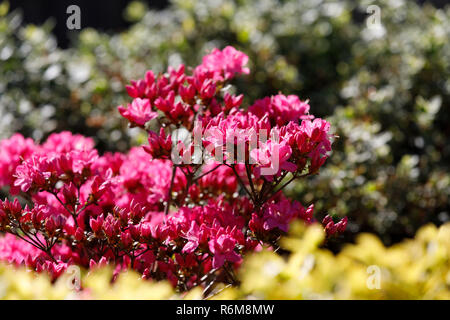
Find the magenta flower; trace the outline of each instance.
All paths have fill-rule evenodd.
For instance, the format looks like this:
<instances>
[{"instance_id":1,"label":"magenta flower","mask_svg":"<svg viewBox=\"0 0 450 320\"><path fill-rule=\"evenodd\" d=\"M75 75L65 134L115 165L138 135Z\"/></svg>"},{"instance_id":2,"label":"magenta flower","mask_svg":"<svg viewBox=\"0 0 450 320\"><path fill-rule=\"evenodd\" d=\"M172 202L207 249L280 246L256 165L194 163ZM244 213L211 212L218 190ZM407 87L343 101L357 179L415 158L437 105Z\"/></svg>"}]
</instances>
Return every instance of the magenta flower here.
<instances>
[{"instance_id":1,"label":"magenta flower","mask_svg":"<svg viewBox=\"0 0 450 320\"><path fill-rule=\"evenodd\" d=\"M150 70L145 73L145 78L136 81L134 80L131 81L131 85L127 85L126 88L128 95L133 98L146 98L153 101L158 92L154 74L151 70Z\"/></svg>"},{"instance_id":2,"label":"magenta flower","mask_svg":"<svg viewBox=\"0 0 450 320\"><path fill-rule=\"evenodd\" d=\"M277 203L266 205L263 209L263 228L266 230L271 230L277 228L284 232L287 232L289 223L296 217L299 212L299 205L295 201L292 205L288 200L283 200Z\"/></svg>"},{"instance_id":3,"label":"magenta flower","mask_svg":"<svg viewBox=\"0 0 450 320\"><path fill-rule=\"evenodd\" d=\"M22 161L29 158L32 154L36 153L40 148L34 144L33 140L28 138L26 139L20 134L14 134L11 138L0 141L0 187L7 185L12 185L14 179L13 175L18 165L20 165Z\"/></svg>"},{"instance_id":4,"label":"magenta flower","mask_svg":"<svg viewBox=\"0 0 450 320\"><path fill-rule=\"evenodd\" d=\"M212 239L208 242L210 251L213 255L213 260L212 264L213 268L217 269L223 266L226 260L227 261L235 263L240 262L241 258L239 254L235 252L235 247L237 242L231 235L227 234L222 234L215 238Z\"/></svg>"},{"instance_id":5,"label":"magenta flower","mask_svg":"<svg viewBox=\"0 0 450 320\"><path fill-rule=\"evenodd\" d=\"M26 192L32 188L35 189L45 189L47 181L51 176L59 171L58 169L57 160L55 157L47 158L49 157L36 155L25 161L20 165L16 168L16 172L14 176L16 179L13 186L20 187L21 191Z\"/></svg>"},{"instance_id":6,"label":"magenta flower","mask_svg":"<svg viewBox=\"0 0 450 320\"><path fill-rule=\"evenodd\" d=\"M122 116L129 120L132 125L143 127L147 122L157 117L159 115L153 111L150 104L150 100L148 99L135 98L132 102L127 108L120 106L117 108Z\"/></svg>"},{"instance_id":7,"label":"magenta flower","mask_svg":"<svg viewBox=\"0 0 450 320\"><path fill-rule=\"evenodd\" d=\"M301 101L297 96L293 95L286 96L279 94L274 96L261 99L256 101L253 105L249 107L249 111L261 118L268 114L271 123L274 125L282 126L287 124L292 121L297 123L301 120L310 119L314 117L309 115L310 106L307 101Z\"/></svg>"},{"instance_id":8,"label":"magenta flower","mask_svg":"<svg viewBox=\"0 0 450 320\"><path fill-rule=\"evenodd\" d=\"M83 151L91 151L94 147L94 143L93 139L84 137L84 136L77 134L73 134L67 131L62 132L50 135L46 141L41 147L47 152L67 153L74 150Z\"/></svg>"},{"instance_id":9,"label":"magenta flower","mask_svg":"<svg viewBox=\"0 0 450 320\"><path fill-rule=\"evenodd\" d=\"M254 174L258 177L262 175L268 180L271 181L273 180L273 176L278 176L282 170L293 172L297 169L296 165L288 161L290 159L292 152L291 147L284 142L278 143L273 142L269 140L257 149L251 150L250 155L253 161L257 165L254 170Z\"/></svg>"},{"instance_id":10,"label":"magenta flower","mask_svg":"<svg viewBox=\"0 0 450 320\"><path fill-rule=\"evenodd\" d=\"M214 76L213 77L214 80L229 80L233 78L237 74L248 74L250 70L246 67L244 67L248 61L248 56L241 52L230 46L226 46L222 51L218 49L213 49L212 52L204 57L202 63L197 69L203 71L208 71L213 72Z\"/></svg>"},{"instance_id":11,"label":"magenta flower","mask_svg":"<svg viewBox=\"0 0 450 320\"><path fill-rule=\"evenodd\" d=\"M161 128L159 135L151 131L149 133L148 139L149 145L143 147L145 151L151 155L153 159L169 159L171 154L172 146L172 141L170 135L166 136L163 128Z\"/></svg>"},{"instance_id":12,"label":"magenta flower","mask_svg":"<svg viewBox=\"0 0 450 320\"><path fill-rule=\"evenodd\" d=\"M182 250L183 253L193 253L201 243L205 243L207 240L207 235L208 235L205 229L201 227L199 227L197 223L194 221L192 221L191 225L188 231L187 231L183 237L184 238L189 241L185 244L185 245Z\"/></svg>"},{"instance_id":13,"label":"magenta flower","mask_svg":"<svg viewBox=\"0 0 450 320\"><path fill-rule=\"evenodd\" d=\"M327 236L332 236L338 233L343 233L345 230L347 226L348 221L348 217L345 217L338 222L336 224L333 219L330 215L326 215L322 221L322 223L325 227L325 229Z\"/></svg>"}]
</instances>

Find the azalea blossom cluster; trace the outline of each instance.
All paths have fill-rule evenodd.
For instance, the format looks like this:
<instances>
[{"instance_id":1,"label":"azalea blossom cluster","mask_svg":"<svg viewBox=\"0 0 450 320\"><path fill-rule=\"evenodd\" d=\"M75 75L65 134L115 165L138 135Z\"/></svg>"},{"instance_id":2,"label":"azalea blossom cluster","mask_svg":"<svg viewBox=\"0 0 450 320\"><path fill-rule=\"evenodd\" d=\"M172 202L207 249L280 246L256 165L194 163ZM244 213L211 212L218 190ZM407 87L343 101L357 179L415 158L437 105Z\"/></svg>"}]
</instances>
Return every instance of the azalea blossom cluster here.
<instances>
[{"instance_id":1,"label":"azalea blossom cluster","mask_svg":"<svg viewBox=\"0 0 450 320\"><path fill-rule=\"evenodd\" d=\"M309 114L309 104L295 96L276 95L259 100L245 110L242 106L244 96L232 94L229 84L236 75L249 73L246 55L231 47L220 50L216 49L204 57L201 64L188 73L183 65L158 75L149 70L143 79L132 81L127 90L132 102L117 109L128 120L131 126L140 127L148 133L148 145L132 148L127 154L115 153L98 154L92 139L66 132L51 135L44 143L39 144L18 134L0 143L0 186L8 188L11 198L0 202L0 231L8 234L0 239L0 259L16 264L23 264L38 271L48 271L55 280L69 265L75 264L89 268L109 264L114 266L117 274L122 270L134 269L147 279L167 279L182 292L200 284L206 292L219 282L233 284L237 281L234 274L246 252L260 250L264 245L276 249L279 237L288 231L289 223L298 218L309 224L314 222L313 205L306 207L285 197L282 191L291 181L317 173L331 152L330 124ZM334 223L328 216L322 223L330 236L344 231L347 220Z\"/></svg>"}]
</instances>

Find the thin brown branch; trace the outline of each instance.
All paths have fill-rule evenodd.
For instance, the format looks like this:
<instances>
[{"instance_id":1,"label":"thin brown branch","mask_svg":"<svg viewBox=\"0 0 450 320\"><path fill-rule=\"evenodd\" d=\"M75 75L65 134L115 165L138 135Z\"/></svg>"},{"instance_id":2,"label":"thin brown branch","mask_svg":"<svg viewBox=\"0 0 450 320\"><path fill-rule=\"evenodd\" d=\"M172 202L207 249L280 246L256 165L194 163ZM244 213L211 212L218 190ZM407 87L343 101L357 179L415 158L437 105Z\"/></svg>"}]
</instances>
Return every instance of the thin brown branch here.
<instances>
[{"instance_id":1,"label":"thin brown branch","mask_svg":"<svg viewBox=\"0 0 450 320\"><path fill-rule=\"evenodd\" d=\"M252 200L255 205L256 203L256 202L252 195L245 185L245 184L242 180L235 168L234 165L229 165L227 166L231 167L236 177L237 177L238 181L243 189L249 196L251 200Z\"/></svg>"},{"instance_id":2,"label":"thin brown branch","mask_svg":"<svg viewBox=\"0 0 450 320\"><path fill-rule=\"evenodd\" d=\"M170 185L168 192L168 196L167 201L164 212L166 216L168 214L169 210L171 204L172 192L173 187L176 174L177 166L174 164L173 163L172 174Z\"/></svg>"},{"instance_id":3,"label":"thin brown branch","mask_svg":"<svg viewBox=\"0 0 450 320\"><path fill-rule=\"evenodd\" d=\"M193 181L195 182L196 181L207 175L211 173L217 169L221 166L223 165L221 164L218 165L212 169L208 171L205 173L204 173L197 177L195 177Z\"/></svg>"}]
</instances>

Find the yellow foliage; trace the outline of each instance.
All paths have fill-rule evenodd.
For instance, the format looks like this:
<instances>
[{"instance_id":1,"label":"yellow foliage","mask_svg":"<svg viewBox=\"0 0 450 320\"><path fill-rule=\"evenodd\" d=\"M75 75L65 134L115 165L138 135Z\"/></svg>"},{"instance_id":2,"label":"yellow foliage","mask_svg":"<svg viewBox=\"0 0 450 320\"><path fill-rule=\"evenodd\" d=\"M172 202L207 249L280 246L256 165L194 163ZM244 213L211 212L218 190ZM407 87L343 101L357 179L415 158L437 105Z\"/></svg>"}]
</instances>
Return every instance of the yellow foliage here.
<instances>
[{"instance_id":1,"label":"yellow foliage","mask_svg":"<svg viewBox=\"0 0 450 320\"><path fill-rule=\"evenodd\" d=\"M152 299L154 300L176 298L175 293L171 285L167 282L163 281L159 282L143 281L137 273L130 271L121 273L115 282L111 282L113 271L109 268L97 269L81 276L81 290L76 290L75 286L71 285L73 278L73 274L63 274L53 285L45 274L38 274L28 271L22 268L0 265L0 299L39 299L50 300L73 299L97 299L101 300L108 299L116 300L121 299L129 299L133 300L142 299Z\"/></svg>"},{"instance_id":2,"label":"yellow foliage","mask_svg":"<svg viewBox=\"0 0 450 320\"><path fill-rule=\"evenodd\" d=\"M247 256L239 273L240 287L218 287L212 299L416 299L450 299L450 223L437 228L433 225L428 225L421 228L414 239L406 240L391 247L385 247L376 236L369 234L360 234L355 244L347 244L340 253L336 255L320 247L324 240L323 229L316 225L305 227L299 223L292 226L290 235L281 240L282 249L287 250L291 254L283 255L266 250ZM121 273L115 282L111 282L113 272L109 267L81 273L81 290L73 290L71 285L73 274L65 274L52 284L47 276L22 269L0 264L0 299L202 299L202 288L195 288L183 296L177 294L168 282L143 281L137 273L130 271Z\"/></svg>"},{"instance_id":3,"label":"yellow foliage","mask_svg":"<svg viewBox=\"0 0 450 320\"><path fill-rule=\"evenodd\" d=\"M256 253L246 259L240 273L242 282L240 298L253 297L264 299L450 299L450 223L438 228L432 225L423 226L413 240L406 240L387 249L376 236L369 234L361 234L358 238L356 244L349 244L336 256L327 250L319 248L321 230L317 225L306 229L297 226L292 234L282 241L282 246L292 252L286 259L268 251Z\"/></svg>"},{"instance_id":4,"label":"yellow foliage","mask_svg":"<svg viewBox=\"0 0 450 320\"><path fill-rule=\"evenodd\" d=\"M143 281L138 274L132 271L128 271L120 274L115 282L111 283L112 270L108 268L103 268L87 275L82 281L83 285L86 289L84 289L88 294L88 298L93 299L98 299L102 300L107 299L117 300L121 299L134 300L159 300L171 298L174 294L172 286L167 282L159 282Z\"/></svg>"}]
</instances>

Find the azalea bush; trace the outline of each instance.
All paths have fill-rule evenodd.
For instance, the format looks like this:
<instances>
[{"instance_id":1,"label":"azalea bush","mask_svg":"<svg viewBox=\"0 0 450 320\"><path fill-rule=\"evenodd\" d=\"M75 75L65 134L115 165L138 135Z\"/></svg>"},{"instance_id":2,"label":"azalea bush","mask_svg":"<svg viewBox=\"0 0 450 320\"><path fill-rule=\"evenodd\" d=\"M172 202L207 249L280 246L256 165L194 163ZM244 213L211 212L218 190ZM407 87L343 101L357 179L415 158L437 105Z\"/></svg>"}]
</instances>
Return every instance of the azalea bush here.
<instances>
[{"instance_id":1,"label":"azalea bush","mask_svg":"<svg viewBox=\"0 0 450 320\"><path fill-rule=\"evenodd\" d=\"M40 145L18 133L0 143L0 184L17 197L0 201L0 231L7 233L0 241L0 259L18 265L24 265L36 271L46 271L54 281L72 264L88 268L109 265L115 270L114 277L122 270L133 269L146 279L167 280L179 291L185 291L197 286L203 287L206 295L219 283L234 285L238 283L235 273L246 254L267 247L277 251L279 237L286 233L292 220L301 220L306 224L314 223L313 204L306 207L285 197L281 191L294 180L317 174L330 154L333 137L328 121L311 116L309 104L295 96L277 95L258 100L246 110L240 107L245 95L233 95L230 81L237 75L249 73L247 55L229 46L222 50L216 49L204 57L200 65L187 72L184 65L156 74L149 69L143 79L133 81L125 88L132 99L127 105L117 107L119 113L129 121L130 127L140 127L148 136L148 144L131 149L128 153L97 153L92 139L67 132L52 135ZM328 215L322 222L328 236L332 237L346 230L347 218L336 221Z\"/></svg>"}]
</instances>

